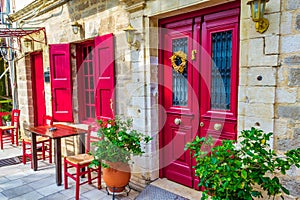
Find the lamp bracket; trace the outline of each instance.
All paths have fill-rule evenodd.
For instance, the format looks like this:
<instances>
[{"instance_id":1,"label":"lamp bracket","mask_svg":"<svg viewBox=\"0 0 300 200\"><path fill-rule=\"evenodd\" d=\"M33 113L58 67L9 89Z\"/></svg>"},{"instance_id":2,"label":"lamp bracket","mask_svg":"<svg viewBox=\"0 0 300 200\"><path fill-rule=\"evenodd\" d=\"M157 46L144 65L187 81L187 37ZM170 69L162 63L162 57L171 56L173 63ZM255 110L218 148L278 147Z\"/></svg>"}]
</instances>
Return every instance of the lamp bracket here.
<instances>
[{"instance_id":1,"label":"lamp bracket","mask_svg":"<svg viewBox=\"0 0 300 200\"><path fill-rule=\"evenodd\" d=\"M269 26L269 22L268 19L264 18L260 20L261 21L256 22L255 27L256 27L256 31L262 34L263 33L267 30Z\"/></svg>"}]
</instances>

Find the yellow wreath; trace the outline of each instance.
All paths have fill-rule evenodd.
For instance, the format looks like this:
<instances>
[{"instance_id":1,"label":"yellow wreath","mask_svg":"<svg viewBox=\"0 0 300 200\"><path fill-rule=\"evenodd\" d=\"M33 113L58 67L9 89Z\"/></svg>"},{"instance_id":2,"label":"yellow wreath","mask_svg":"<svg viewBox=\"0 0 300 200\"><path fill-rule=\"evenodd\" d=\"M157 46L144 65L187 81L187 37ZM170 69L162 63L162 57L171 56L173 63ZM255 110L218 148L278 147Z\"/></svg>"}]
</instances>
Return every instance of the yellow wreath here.
<instances>
[{"instance_id":1,"label":"yellow wreath","mask_svg":"<svg viewBox=\"0 0 300 200\"><path fill-rule=\"evenodd\" d=\"M173 69L177 72L182 74L183 73L186 66L187 59L187 55L182 51L178 51L173 53L172 57L170 57ZM178 57L181 61L180 65L178 65L177 66L176 61Z\"/></svg>"}]
</instances>

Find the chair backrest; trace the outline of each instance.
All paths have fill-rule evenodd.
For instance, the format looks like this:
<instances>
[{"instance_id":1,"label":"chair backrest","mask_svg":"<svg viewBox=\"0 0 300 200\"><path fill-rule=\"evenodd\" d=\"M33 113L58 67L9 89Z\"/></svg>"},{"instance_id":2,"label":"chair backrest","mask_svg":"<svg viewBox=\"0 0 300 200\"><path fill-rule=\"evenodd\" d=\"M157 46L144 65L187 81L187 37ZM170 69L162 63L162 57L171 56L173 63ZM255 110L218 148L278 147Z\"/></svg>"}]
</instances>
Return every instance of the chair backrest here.
<instances>
[{"instance_id":1,"label":"chair backrest","mask_svg":"<svg viewBox=\"0 0 300 200\"><path fill-rule=\"evenodd\" d=\"M19 127L19 122L20 114L20 110L16 109L13 109L12 112L12 117L11 126L13 126L17 128Z\"/></svg>"},{"instance_id":2,"label":"chair backrest","mask_svg":"<svg viewBox=\"0 0 300 200\"><path fill-rule=\"evenodd\" d=\"M44 115L43 118L43 125L53 125L53 120L52 116L48 115Z\"/></svg>"},{"instance_id":3,"label":"chair backrest","mask_svg":"<svg viewBox=\"0 0 300 200\"><path fill-rule=\"evenodd\" d=\"M88 129L88 131L86 141L86 153L90 152L91 151L92 143L95 142L99 141L101 139L98 136L98 127L93 126L89 126Z\"/></svg>"}]
</instances>

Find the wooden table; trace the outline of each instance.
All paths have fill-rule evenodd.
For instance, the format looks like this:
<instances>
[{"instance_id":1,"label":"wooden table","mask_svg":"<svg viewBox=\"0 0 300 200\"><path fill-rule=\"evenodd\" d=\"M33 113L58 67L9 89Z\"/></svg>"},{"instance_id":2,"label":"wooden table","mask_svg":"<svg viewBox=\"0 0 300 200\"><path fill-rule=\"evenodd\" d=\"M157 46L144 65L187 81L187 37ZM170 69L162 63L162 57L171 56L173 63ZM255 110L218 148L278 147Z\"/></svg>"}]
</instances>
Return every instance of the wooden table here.
<instances>
[{"instance_id":1,"label":"wooden table","mask_svg":"<svg viewBox=\"0 0 300 200\"><path fill-rule=\"evenodd\" d=\"M87 130L77 128L61 124L57 124L50 126L51 125L32 127L28 127L24 129L30 132L31 132L32 142L32 156L33 170L37 172L38 165L37 158L36 137L38 135L52 138L54 141L55 158L56 170L56 182L59 187L62 183L62 167L61 146L61 138L79 135L80 139L79 152L84 153L85 151L85 135L87 132ZM51 128L55 128L57 129L53 131L49 130Z\"/></svg>"}]
</instances>

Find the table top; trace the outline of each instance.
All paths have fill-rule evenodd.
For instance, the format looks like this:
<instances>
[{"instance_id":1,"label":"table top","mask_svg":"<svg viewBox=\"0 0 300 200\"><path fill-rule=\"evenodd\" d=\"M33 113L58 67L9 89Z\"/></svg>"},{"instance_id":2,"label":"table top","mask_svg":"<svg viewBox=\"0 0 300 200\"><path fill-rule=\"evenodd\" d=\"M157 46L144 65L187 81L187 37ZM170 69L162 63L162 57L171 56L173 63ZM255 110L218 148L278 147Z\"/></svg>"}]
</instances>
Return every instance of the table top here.
<instances>
[{"instance_id":1,"label":"table top","mask_svg":"<svg viewBox=\"0 0 300 200\"><path fill-rule=\"evenodd\" d=\"M72 136L76 135L83 134L87 133L88 131L83 129L77 128L70 126L62 124L53 124L55 125L35 126L37 127L31 126L24 129L28 131L34 133L38 135L49 137L54 139L56 138L60 138ZM56 130L52 130L50 129L56 128Z\"/></svg>"}]
</instances>

